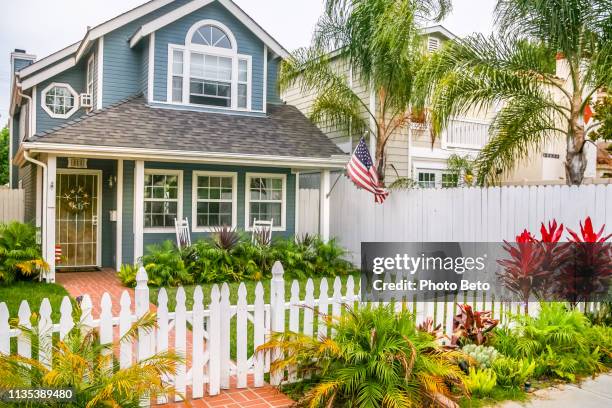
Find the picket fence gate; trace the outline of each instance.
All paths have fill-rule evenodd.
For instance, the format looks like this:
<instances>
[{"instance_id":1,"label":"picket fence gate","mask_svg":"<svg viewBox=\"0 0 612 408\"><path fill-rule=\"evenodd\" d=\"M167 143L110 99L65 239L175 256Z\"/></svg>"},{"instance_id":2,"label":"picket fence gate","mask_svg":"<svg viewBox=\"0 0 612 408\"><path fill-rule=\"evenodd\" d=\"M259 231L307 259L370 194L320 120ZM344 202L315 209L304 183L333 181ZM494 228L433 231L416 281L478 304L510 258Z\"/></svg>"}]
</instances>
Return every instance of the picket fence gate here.
<instances>
[{"instance_id":1,"label":"picket fence gate","mask_svg":"<svg viewBox=\"0 0 612 408\"><path fill-rule=\"evenodd\" d=\"M252 375L254 387L264 387L264 374L270 372L270 362L279 356L253 352L248 356L248 322L252 323L252 342L254 350L265 342L271 332L282 332L286 329L319 338L333 334L327 326L324 314L332 314L335 318L343 314L343 305L353 305L361 299L353 278L349 276L345 284L336 276L330 289L328 280L324 278L320 281L319 296L315 298L314 282L309 278L305 287L305 296L301 300L299 281L292 281L290 299L286 303L284 271L279 261L273 267L270 288L270 303L264 303L264 286L260 283L256 284L254 304L248 304L246 285L241 283L238 290L238 299L235 305L230 304L230 290L227 284L212 286L209 308L204 309L202 288L195 287L192 310L188 311L185 304L186 294L182 286L177 290L175 312L168 312L168 297L165 289L160 289L156 309L157 327L152 331L141 330L134 344L117 342L138 319L151 311L147 274L143 267L138 270L133 309L131 296L127 290L121 295L119 316L113 316L111 296L107 293L102 296L99 319L92 317L93 304L89 295L85 295L81 302L81 316L79 324L83 327L99 330L101 343L118 345L119 366L123 368L170 348L186 357L186 362L179 365L175 377L166 380L174 385L179 394L187 396L187 387L191 386L191 399L220 394L221 389L230 389L230 378L235 377L236 388L246 388L248 376ZM424 302L416 296L409 299L397 299L396 309L406 308L414 314L416 323L421 323L428 317L441 326L447 336L451 336L453 316L458 313L457 303L467 303L479 310L492 310L495 318L506 321L508 312L519 313L522 306L516 303L502 303L475 293L465 293ZM74 326L71 301L66 296L61 303L59 324L51 321L52 310L48 299L44 299L40 307L37 331L39 346L38 360L49 368L52 364L50 347L53 334L58 333L61 340ZM16 353L24 357L32 357L31 339L27 334L9 324L9 313L5 303L0 303L0 353L11 354L11 339L16 338ZM18 318L19 326L31 328L32 310L25 299L19 307ZM272 385L299 380L291 369L287 377L282 373L271 374L270 381ZM235 317L235 361L231 359L231 321ZM162 395L157 397L157 404L167 403L172 397ZM583 311L595 309L595 304L580 305ZM530 306L530 314L537 314L537 303ZM178 394L173 397L176 402L182 400ZM151 401L145 400L142 405L148 405ZM191 352L187 349L190 342Z\"/></svg>"}]
</instances>

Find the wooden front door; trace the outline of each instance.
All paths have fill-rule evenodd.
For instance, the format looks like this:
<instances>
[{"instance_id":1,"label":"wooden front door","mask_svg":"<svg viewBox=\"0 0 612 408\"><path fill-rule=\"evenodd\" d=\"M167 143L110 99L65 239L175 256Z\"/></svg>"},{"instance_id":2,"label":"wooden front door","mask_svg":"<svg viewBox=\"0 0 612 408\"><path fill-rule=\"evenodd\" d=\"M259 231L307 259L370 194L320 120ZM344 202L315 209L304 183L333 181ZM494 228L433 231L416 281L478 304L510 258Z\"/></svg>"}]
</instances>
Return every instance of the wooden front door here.
<instances>
[{"instance_id":1,"label":"wooden front door","mask_svg":"<svg viewBox=\"0 0 612 408\"><path fill-rule=\"evenodd\" d=\"M96 170L58 170L56 188L56 246L61 247L61 260L57 263L57 267L88 267L101 266L100 247L100 239L101 233L100 224L101 172Z\"/></svg>"}]
</instances>

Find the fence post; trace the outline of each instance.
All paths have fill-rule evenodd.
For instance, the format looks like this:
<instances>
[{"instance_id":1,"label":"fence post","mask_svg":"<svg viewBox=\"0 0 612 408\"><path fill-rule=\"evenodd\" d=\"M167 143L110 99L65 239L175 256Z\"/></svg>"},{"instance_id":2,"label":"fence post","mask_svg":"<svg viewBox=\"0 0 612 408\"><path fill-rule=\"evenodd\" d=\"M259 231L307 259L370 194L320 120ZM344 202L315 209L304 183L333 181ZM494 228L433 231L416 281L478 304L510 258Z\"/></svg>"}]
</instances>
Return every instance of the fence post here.
<instances>
[{"instance_id":1,"label":"fence post","mask_svg":"<svg viewBox=\"0 0 612 408\"><path fill-rule=\"evenodd\" d=\"M280 261L276 261L272 269L271 292L271 328L272 333L281 333L285 331L285 298L284 291L285 287L283 266ZM271 385L276 386L280 384L284 376L284 372L278 371L270 375ZM279 350L274 350L272 357L272 362L282 358L282 352Z\"/></svg>"},{"instance_id":2,"label":"fence post","mask_svg":"<svg viewBox=\"0 0 612 408\"><path fill-rule=\"evenodd\" d=\"M136 275L135 300L135 308L136 318L139 319L149 312L149 300L148 277L144 267L141 265ZM153 329L150 330L139 328L138 333L137 358L138 361L142 361L153 355L153 341L155 337ZM150 406L150 399L148 395L141 398L140 406Z\"/></svg>"}]
</instances>

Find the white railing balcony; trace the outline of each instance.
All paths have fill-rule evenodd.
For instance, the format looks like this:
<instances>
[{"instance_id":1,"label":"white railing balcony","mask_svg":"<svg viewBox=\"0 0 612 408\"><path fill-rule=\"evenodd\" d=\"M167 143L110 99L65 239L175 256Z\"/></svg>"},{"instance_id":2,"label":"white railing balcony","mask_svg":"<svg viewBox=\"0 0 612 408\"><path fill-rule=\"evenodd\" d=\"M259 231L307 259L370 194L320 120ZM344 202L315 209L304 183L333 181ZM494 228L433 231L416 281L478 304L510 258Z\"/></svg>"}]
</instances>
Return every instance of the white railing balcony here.
<instances>
[{"instance_id":1,"label":"white railing balcony","mask_svg":"<svg viewBox=\"0 0 612 408\"><path fill-rule=\"evenodd\" d=\"M459 148L480 150L489 141L489 129L490 123L486 121L463 118L457 118L451 120L448 126L442 134L442 148Z\"/></svg>"}]
</instances>

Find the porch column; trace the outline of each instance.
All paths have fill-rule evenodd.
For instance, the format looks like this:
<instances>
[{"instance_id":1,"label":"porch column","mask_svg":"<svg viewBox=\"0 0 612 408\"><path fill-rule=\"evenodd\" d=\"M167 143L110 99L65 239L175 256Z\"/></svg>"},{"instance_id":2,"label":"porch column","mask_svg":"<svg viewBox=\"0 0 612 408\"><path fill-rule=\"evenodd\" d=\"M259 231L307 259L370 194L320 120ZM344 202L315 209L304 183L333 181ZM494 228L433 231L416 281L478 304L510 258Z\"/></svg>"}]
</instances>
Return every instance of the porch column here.
<instances>
[{"instance_id":1,"label":"porch column","mask_svg":"<svg viewBox=\"0 0 612 408\"><path fill-rule=\"evenodd\" d=\"M55 282L55 225L56 213L55 215L56 192L56 156L51 154L47 156L47 175L45 179L46 185L42 188L46 188L46 202L43 204L46 212L46 220L45 224L46 228L43 235L46 244L45 247L45 255L44 257L49 267L49 271L46 278L47 282Z\"/></svg>"},{"instance_id":2,"label":"porch column","mask_svg":"<svg viewBox=\"0 0 612 408\"><path fill-rule=\"evenodd\" d=\"M143 255L144 235L144 186L144 161L140 160L135 161L134 178L134 212L133 216L134 240L134 261L136 264Z\"/></svg>"},{"instance_id":3,"label":"porch column","mask_svg":"<svg viewBox=\"0 0 612 408\"><path fill-rule=\"evenodd\" d=\"M117 193L116 200L116 248L115 252L116 270L119 271L122 264L122 244L123 230L122 226L123 206L123 159L117 159L117 174L116 189Z\"/></svg>"},{"instance_id":4,"label":"porch column","mask_svg":"<svg viewBox=\"0 0 612 408\"><path fill-rule=\"evenodd\" d=\"M320 197L319 234L322 240L326 242L330 239L330 199L328 195L330 191L331 186L330 179L330 170L321 170L320 191Z\"/></svg>"}]
</instances>

